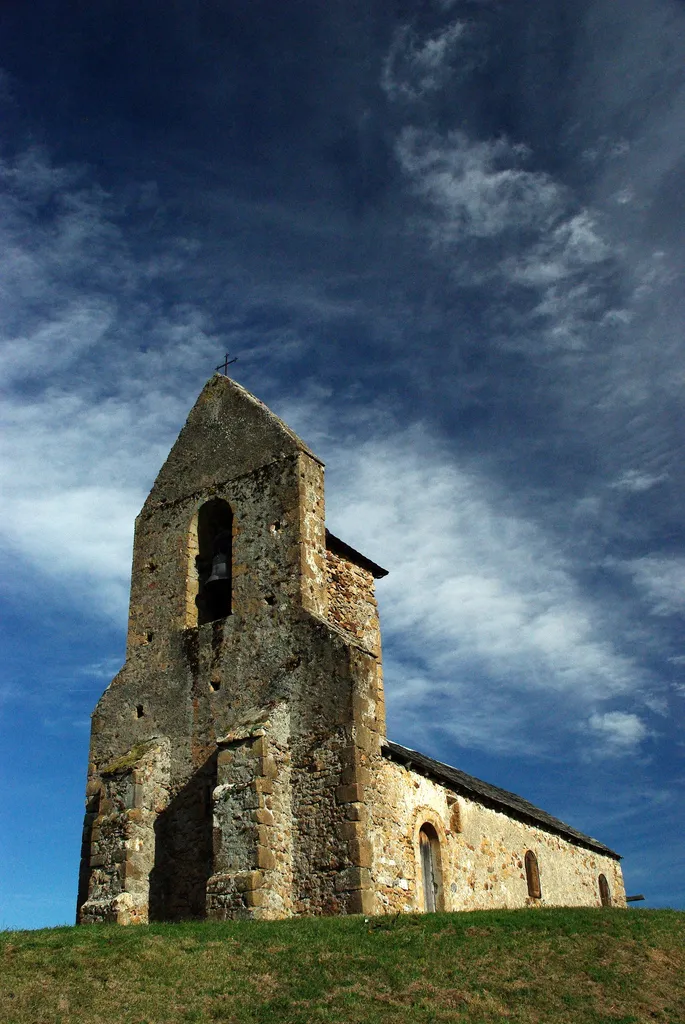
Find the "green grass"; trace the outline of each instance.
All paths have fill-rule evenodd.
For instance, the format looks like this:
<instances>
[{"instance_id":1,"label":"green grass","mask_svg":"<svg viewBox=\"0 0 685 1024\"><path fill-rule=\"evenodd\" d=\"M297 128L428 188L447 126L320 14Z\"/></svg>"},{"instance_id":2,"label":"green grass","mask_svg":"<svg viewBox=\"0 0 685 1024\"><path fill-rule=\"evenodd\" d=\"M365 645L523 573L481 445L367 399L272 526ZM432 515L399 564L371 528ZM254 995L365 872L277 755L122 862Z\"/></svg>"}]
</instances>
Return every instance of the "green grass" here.
<instances>
[{"instance_id":1,"label":"green grass","mask_svg":"<svg viewBox=\"0 0 685 1024\"><path fill-rule=\"evenodd\" d=\"M637 911L577 909L539 909L383 918L317 918L272 922L189 923L128 928L101 926L0 933L0 1021L5 1024L305 1024L331 1022L351 1024L466 1021L475 1024L568 1024L641 1024L646 1021L685 1024L685 914L674 911Z\"/></svg>"}]
</instances>

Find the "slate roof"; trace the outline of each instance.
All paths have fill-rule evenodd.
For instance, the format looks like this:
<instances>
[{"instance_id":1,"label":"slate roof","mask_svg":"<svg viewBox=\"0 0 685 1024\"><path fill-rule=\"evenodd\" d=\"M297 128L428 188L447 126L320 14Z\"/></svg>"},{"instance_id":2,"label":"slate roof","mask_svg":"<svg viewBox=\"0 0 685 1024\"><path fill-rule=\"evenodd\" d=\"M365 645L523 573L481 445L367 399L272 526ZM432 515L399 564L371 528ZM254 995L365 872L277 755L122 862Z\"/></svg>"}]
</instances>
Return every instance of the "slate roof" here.
<instances>
[{"instance_id":1,"label":"slate roof","mask_svg":"<svg viewBox=\"0 0 685 1024\"><path fill-rule=\"evenodd\" d=\"M475 797L485 806L504 811L512 817L559 835L572 842L616 859L620 861L621 856L595 839L582 833L515 794L480 780L450 766L435 760L419 752L389 741L382 749L383 755L430 776L447 785L453 790L469 797Z\"/></svg>"}]
</instances>

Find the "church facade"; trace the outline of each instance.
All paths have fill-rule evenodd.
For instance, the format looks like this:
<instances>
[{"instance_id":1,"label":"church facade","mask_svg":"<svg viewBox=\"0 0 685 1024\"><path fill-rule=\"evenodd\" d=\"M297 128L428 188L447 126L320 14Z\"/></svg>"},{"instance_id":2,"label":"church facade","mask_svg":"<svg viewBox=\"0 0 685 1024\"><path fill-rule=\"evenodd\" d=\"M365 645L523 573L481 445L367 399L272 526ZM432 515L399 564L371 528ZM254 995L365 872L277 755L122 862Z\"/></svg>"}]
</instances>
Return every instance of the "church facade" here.
<instances>
[{"instance_id":1,"label":"church facade","mask_svg":"<svg viewBox=\"0 0 685 1024\"><path fill-rule=\"evenodd\" d=\"M286 425L237 383L218 373L205 385L136 522L126 661L93 712L77 914L78 922L289 917L310 914L374 914L549 905L626 905L620 859L612 850L516 796L386 739L380 631L374 586L385 570L325 530L323 464Z\"/></svg>"}]
</instances>

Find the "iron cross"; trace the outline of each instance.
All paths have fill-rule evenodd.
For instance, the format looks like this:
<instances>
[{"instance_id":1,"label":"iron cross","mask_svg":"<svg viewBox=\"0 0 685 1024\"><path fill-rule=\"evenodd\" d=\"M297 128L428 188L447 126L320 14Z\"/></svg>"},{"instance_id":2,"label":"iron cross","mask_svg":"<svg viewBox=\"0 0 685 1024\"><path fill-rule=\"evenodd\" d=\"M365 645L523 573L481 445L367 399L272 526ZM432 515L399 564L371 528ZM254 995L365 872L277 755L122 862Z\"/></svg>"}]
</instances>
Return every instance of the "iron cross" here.
<instances>
[{"instance_id":1,"label":"iron cross","mask_svg":"<svg viewBox=\"0 0 685 1024\"><path fill-rule=\"evenodd\" d=\"M218 370L222 370L224 375L227 375L228 366L237 361L237 356L229 360L229 355L230 354L226 353L224 363L219 365L214 369Z\"/></svg>"}]
</instances>

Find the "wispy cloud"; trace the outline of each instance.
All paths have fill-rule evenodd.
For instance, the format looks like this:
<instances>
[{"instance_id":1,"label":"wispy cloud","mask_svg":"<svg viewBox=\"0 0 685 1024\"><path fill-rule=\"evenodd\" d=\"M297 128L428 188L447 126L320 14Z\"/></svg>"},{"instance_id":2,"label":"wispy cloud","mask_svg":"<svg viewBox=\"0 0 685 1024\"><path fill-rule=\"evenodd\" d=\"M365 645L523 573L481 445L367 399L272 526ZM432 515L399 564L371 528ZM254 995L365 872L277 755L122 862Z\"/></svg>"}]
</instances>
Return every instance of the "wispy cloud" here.
<instances>
[{"instance_id":1,"label":"wispy cloud","mask_svg":"<svg viewBox=\"0 0 685 1024\"><path fill-rule=\"evenodd\" d=\"M636 745L647 733L638 731L635 711L600 711L608 702L645 707L646 674L622 648L621 637L601 607L576 581L573 565L551 537L518 513L508 495L470 465L460 466L434 435L420 425L384 431L365 441L350 435L343 444L331 437L342 430L325 432L326 413L310 405L289 408L289 420L307 437L317 433L317 449L328 459L328 509L333 529L392 570L379 587L387 651L386 678L395 715L417 715L427 728L434 727L436 706L441 708L439 719L457 742L489 749L546 753L559 730L586 736L588 716L605 723L605 753L627 749L628 722ZM542 720L552 723L548 737L539 729ZM477 685L479 701L472 700Z\"/></svg>"},{"instance_id":2,"label":"wispy cloud","mask_svg":"<svg viewBox=\"0 0 685 1024\"><path fill-rule=\"evenodd\" d=\"M433 225L435 240L445 243L458 242L471 237L490 238L514 230L519 231L552 226L559 213L563 197L562 189L546 174L527 171L523 165L527 152L526 146L513 144L504 138L492 140L471 140L463 132L453 131L443 135L408 126L401 132L397 144L397 153L400 165L407 175L416 194L423 198L440 218L441 223Z\"/></svg>"},{"instance_id":3,"label":"wispy cloud","mask_svg":"<svg viewBox=\"0 0 685 1024\"><path fill-rule=\"evenodd\" d=\"M657 616L680 615L685 611L685 557L681 556L662 557L658 556L646 556L623 563L622 568L631 574L637 586L642 592L652 613Z\"/></svg>"},{"instance_id":4,"label":"wispy cloud","mask_svg":"<svg viewBox=\"0 0 685 1024\"><path fill-rule=\"evenodd\" d=\"M3 408L3 431L0 446L1 510L0 545L6 562L18 558L40 565L42 580L70 580L71 589L86 599L97 583L100 604L117 620L126 606L133 519L145 494L143 484L153 475L166 447L165 441L182 408L173 394L173 371L209 343L198 312L182 305L170 310L161 307L153 285L160 272L147 258L135 256L118 223L122 203L115 203L89 177L84 168L55 168L45 152L33 149L0 166L0 206L4 214L0 234L3 285L0 291L0 367L9 390ZM165 333L166 353L148 352L142 340L151 341Z\"/></svg>"},{"instance_id":5,"label":"wispy cloud","mask_svg":"<svg viewBox=\"0 0 685 1024\"><path fill-rule=\"evenodd\" d=\"M384 63L381 83L384 90L391 99L416 100L445 86L457 68L463 73L473 68L473 52L467 48L468 22L457 20L430 35L421 37L410 25L401 26L397 31Z\"/></svg>"},{"instance_id":6,"label":"wispy cloud","mask_svg":"<svg viewBox=\"0 0 685 1024\"><path fill-rule=\"evenodd\" d=\"M640 493L648 491L659 484L665 482L668 478L668 474L664 473L656 474L652 474L635 469L628 469L621 476L610 485L611 487L633 493Z\"/></svg>"},{"instance_id":7,"label":"wispy cloud","mask_svg":"<svg viewBox=\"0 0 685 1024\"><path fill-rule=\"evenodd\" d=\"M598 325L608 330L629 323L634 313L623 304L617 305L615 281L621 252L602 232L598 213L580 205L568 188L545 171L526 168L533 156L525 145L503 138L474 140L461 130L442 133L410 126L403 129L397 141L396 155L413 193L421 200L424 210L414 222L428 237L438 258L450 260L455 281L461 284L499 284L519 312L510 318L508 347L528 347L542 343L552 348L579 348L588 342L588 327Z\"/></svg>"}]
</instances>

